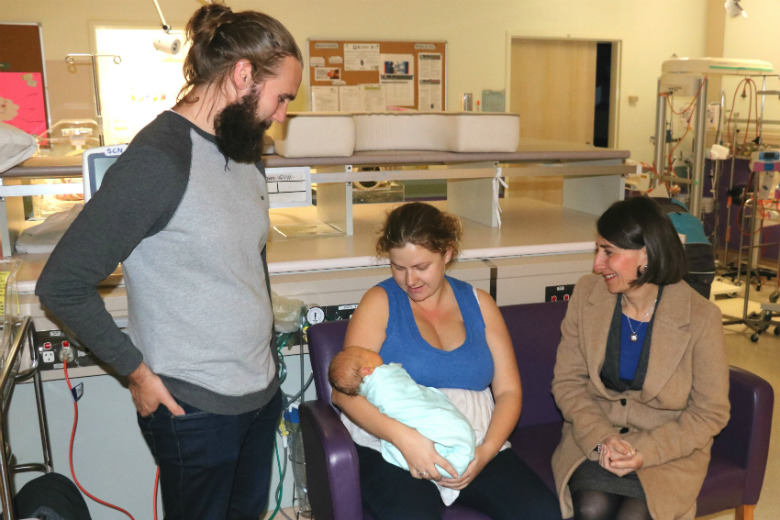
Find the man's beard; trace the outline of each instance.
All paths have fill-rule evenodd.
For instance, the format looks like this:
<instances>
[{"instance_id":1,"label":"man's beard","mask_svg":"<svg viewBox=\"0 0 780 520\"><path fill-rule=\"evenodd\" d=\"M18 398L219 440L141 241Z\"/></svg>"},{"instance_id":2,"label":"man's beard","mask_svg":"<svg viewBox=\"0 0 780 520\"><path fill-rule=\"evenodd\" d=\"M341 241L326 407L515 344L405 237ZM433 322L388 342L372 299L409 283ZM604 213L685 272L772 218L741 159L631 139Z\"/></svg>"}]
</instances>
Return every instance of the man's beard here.
<instances>
[{"instance_id":1,"label":"man's beard","mask_svg":"<svg viewBox=\"0 0 780 520\"><path fill-rule=\"evenodd\" d=\"M256 114L259 98L256 88L252 88L250 92L234 102L226 106L218 115L215 120L215 133L218 147L224 155L240 163L256 163L261 160L262 154L264 133L269 127L272 122L260 120Z\"/></svg>"}]
</instances>

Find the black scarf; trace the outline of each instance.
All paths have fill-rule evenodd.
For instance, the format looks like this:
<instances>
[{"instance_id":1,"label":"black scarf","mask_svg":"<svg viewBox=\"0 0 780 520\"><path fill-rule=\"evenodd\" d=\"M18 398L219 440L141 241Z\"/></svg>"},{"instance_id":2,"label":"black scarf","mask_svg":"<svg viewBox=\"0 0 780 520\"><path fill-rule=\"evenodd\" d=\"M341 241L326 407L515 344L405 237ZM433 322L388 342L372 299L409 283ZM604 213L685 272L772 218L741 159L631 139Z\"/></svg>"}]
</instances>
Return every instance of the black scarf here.
<instances>
[{"instance_id":1,"label":"black scarf","mask_svg":"<svg viewBox=\"0 0 780 520\"><path fill-rule=\"evenodd\" d=\"M604 364L600 373L600 377L606 388L620 392L628 390L641 390L646 375L655 316L655 311L648 324L634 379L630 381L623 380L619 377L620 363L622 312L622 293L617 298L608 335ZM656 302L656 310L660 302L664 286L659 286Z\"/></svg>"}]
</instances>

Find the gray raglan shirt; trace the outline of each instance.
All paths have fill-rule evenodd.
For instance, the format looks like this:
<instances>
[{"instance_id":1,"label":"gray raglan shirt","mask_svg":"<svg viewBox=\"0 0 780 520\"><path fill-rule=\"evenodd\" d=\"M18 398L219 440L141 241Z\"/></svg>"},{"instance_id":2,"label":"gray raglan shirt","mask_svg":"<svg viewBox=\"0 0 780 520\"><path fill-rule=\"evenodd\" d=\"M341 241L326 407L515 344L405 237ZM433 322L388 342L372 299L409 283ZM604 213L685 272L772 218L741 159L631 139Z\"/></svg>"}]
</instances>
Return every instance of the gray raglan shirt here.
<instances>
[{"instance_id":1,"label":"gray raglan shirt","mask_svg":"<svg viewBox=\"0 0 780 520\"><path fill-rule=\"evenodd\" d=\"M54 250L38 282L36 292L44 306L59 318L86 346L121 375L130 374L143 360L164 382L174 396L194 406L213 413L236 414L263 407L280 386L276 372L276 352L271 348L273 321L264 251L269 227L267 191L262 164L241 164L225 158L216 146L215 137L199 129L177 113L167 111L140 132L107 173L102 184ZM121 332L107 311L97 289L99 283L122 262L128 297L128 333Z\"/></svg>"}]
</instances>

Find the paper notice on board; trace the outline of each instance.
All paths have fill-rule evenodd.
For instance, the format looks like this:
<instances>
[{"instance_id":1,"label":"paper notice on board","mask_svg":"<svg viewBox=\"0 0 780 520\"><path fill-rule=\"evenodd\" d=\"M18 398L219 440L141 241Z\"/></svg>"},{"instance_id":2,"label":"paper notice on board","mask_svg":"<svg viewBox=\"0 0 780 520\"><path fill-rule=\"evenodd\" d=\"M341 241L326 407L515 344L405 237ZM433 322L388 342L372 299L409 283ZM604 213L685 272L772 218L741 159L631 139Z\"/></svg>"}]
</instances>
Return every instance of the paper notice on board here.
<instances>
[{"instance_id":1,"label":"paper notice on board","mask_svg":"<svg viewBox=\"0 0 780 520\"><path fill-rule=\"evenodd\" d=\"M421 81L418 85L418 95L419 101L418 106L418 110L426 112L443 110L442 89L441 83L438 81L429 80L427 81Z\"/></svg>"},{"instance_id":2,"label":"paper notice on board","mask_svg":"<svg viewBox=\"0 0 780 520\"><path fill-rule=\"evenodd\" d=\"M312 106L312 111L317 112L337 112L339 109L339 98L338 87L334 86L315 86L311 88Z\"/></svg>"},{"instance_id":3,"label":"paper notice on board","mask_svg":"<svg viewBox=\"0 0 780 520\"><path fill-rule=\"evenodd\" d=\"M322 82L325 81L337 81L341 79L341 69L337 67L315 67L314 70L315 74L314 77L314 81Z\"/></svg>"},{"instance_id":4,"label":"paper notice on board","mask_svg":"<svg viewBox=\"0 0 780 520\"><path fill-rule=\"evenodd\" d=\"M412 78L406 79L393 78L389 79L381 78L381 84L384 91L386 105L391 106L410 107L414 106L414 84Z\"/></svg>"},{"instance_id":5,"label":"paper notice on board","mask_svg":"<svg viewBox=\"0 0 780 520\"><path fill-rule=\"evenodd\" d=\"M344 71L378 71L380 59L379 44L369 43L344 43Z\"/></svg>"},{"instance_id":6,"label":"paper notice on board","mask_svg":"<svg viewBox=\"0 0 780 520\"><path fill-rule=\"evenodd\" d=\"M442 95L443 65L442 53L420 53L418 56L418 109L421 111L440 111L444 110Z\"/></svg>"},{"instance_id":7,"label":"paper notice on board","mask_svg":"<svg viewBox=\"0 0 780 520\"><path fill-rule=\"evenodd\" d=\"M339 111L344 112L361 112L362 110L360 94L360 88L357 86L341 86L339 89Z\"/></svg>"},{"instance_id":8,"label":"paper notice on board","mask_svg":"<svg viewBox=\"0 0 780 520\"><path fill-rule=\"evenodd\" d=\"M414 91L414 56L411 54L381 54L380 57L381 70L380 75L380 82L385 93L385 103L389 106L415 106Z\"/></svg>"},{"instance_id":9,"label":"paper notice on board","mask_svg":"<svg viewBox=\"0 0 780 520\"><path fill-rule=\"evenodd\" d=\"M378 84L362 84L360 87L360 95L362 111L369 112L382 112L386 111L386 105L383 88Z\"/></svg>"},{"instance_id":10,"label":"paper notice on board","mask_svg":"<svg viewBox=\"0 0 780 520\"><path fill-rule=\"evenodd\" d=\"M429 80L434 80L441 81L443 77L442 55L439 53L421 53L418 55L419 67L418 75L420 81Z\"/></svg>"}]
</instances>

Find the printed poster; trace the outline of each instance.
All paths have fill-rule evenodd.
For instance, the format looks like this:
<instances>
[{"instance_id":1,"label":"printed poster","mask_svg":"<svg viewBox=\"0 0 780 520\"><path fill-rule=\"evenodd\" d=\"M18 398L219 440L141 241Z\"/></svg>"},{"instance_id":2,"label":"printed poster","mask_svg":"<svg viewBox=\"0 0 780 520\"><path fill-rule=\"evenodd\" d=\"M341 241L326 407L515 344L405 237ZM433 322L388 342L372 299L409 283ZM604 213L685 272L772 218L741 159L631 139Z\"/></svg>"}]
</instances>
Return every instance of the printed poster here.
<instances>
[{"instance_id":1,"label":"printed poster","mask_svg":"<svg viewBox=\"0 0 780 520\"><path fill-rule=\"evenodd\" d=\"M33 135L42 135L46 130L47 126L46 121L44 87L41 73L0 72L0 121L7 123Z\"/></svg>"},{"instance_id":2,"label":"printed poster","mask_svg":"<svg viewBox=\"0 0 780 520\"><path fill-rule=\"evenodd\" d=\"M378 43L344 43L344 67L345 71L378 71L380 59L380 47Z\"/></svg>"},{"instance_id":3,"label":"printed poster","mask_svg":"<svg viewBox=\"0 0 780 520\"><path fill-rule=\"evenodd\" d=\"M414 66L414 55L410 54L380 54L380 60L381 66L380 82L385 93L385 101L388 106L414 106L415 102L414 97L414 79L415 75Z\"/></svg>"}]
</instances>

